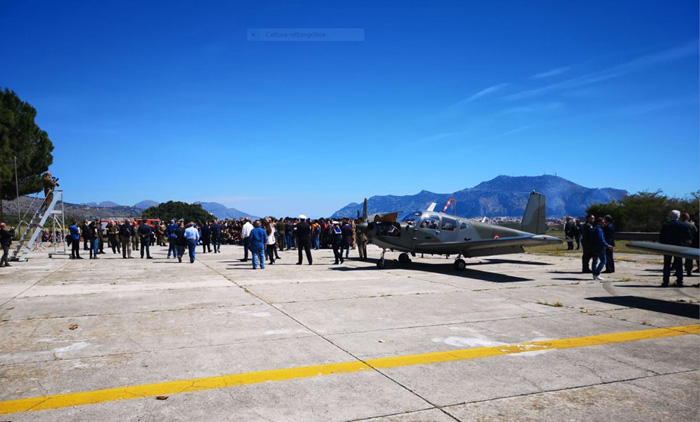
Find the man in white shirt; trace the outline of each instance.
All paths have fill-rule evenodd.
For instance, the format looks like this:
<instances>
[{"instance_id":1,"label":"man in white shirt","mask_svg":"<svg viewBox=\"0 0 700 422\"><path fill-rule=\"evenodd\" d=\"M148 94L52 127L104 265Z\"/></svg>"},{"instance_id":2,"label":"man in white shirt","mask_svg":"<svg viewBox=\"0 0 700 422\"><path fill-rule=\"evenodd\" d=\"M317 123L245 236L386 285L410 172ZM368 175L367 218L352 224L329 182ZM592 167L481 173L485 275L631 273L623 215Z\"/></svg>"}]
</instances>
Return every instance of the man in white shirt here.
<instances>
[{"instance_id":1,"label":"man in white shirt","mask_svg":"<svg viewBox=\"0 0 700 422\"><path fill-rule=\"evenodd\" d=\"M250 243L249 236L254 227L247 216L244 221L246 221L242 227L241 232L241 237L243 241L244 251L244 258L240 261L246 262L248 258L248 254Z\"/></svg>"},{"instance_id":2,"label":"man in white shirt","mask_svg":"<svg viewBox=\"0 0 700 422\"><path fill-rule=\"evenodd\" d=\"M190 222L185 230L185 237L187 241L188 250L189 250L190 263L193 263L195 260L195 253L197 244L199 240L199 233L193 222Z\"/></svg>"}]
</instances>

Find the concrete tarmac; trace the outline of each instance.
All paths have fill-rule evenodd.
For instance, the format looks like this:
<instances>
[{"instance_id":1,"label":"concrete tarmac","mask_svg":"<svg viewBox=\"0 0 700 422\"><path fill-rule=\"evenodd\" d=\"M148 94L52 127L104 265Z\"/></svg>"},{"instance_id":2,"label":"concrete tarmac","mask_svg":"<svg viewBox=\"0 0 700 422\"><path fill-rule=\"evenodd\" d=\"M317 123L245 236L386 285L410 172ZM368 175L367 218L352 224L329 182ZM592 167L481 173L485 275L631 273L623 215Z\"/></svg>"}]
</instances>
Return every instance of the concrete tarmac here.
<instances>
[{"instance_id":1,"label":"concrete tarmac","mask_svg":"<svg viewBox=\"0 0 700 422\"><path fill-rule=\"evenodd\" d=\"M195 263L166 259L167 248L151 247L154 259L123 259L109 251L97 260L72 260L60 255L49 259L46 252L31 253L30 260L0 270L0 421L353 421L358 420L403 422L587 420L592 421L700 421L700 394L698 324L699 288L661 288L661 257L617 254L616 272L600 282L581 272L580 258L522 254L470 259L465 272L455 272L452 259L436 256L417 257L409 264L398 264L397 253L387 252L388 268L379 271L374 264L381 251L370 245L370 261L360 261L353 249L344 264L333 265L332 250L313 251L314 265L296 265L297 250L279 252L282 260L255 271L239 246L222 246L222 254L202 254L199 246ZM690 286L700 281L696 273L684 281Z\"/></svg>"}]
</instances>

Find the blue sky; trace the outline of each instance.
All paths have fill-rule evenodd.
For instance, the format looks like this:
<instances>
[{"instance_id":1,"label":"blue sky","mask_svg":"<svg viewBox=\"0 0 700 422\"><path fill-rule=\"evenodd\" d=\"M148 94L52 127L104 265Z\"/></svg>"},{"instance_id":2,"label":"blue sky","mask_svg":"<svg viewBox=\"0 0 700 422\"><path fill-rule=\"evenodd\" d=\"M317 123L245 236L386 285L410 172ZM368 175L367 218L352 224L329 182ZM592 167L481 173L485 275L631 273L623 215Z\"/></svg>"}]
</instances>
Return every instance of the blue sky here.
<instances>
[{"instance_id":1,"label":"blue sky","mask_svg":"<svg viewBox=\"0 0 700 422\"><path fill-rule=\"evenodd\" d=\"M221 2L65 2L0 0L0 88L10 88L38 110L37 123L48 133L55 147L52 172L59 177L68 202L112 201L130 205L144 199L218 202L254 214L327 216L348 203L383 194L410 195L424 189L447 194L499 176L555 174L587 187L616 187L632 192L661 189L668 195L683 196L700 188L698 133L698 4L697 0L651 1L410 2L406 1L305 2L301 1ZM248 39L261 28L290 34L299 29L325 31L329 41L256 42Z\"/></svg>"}]
</instances>

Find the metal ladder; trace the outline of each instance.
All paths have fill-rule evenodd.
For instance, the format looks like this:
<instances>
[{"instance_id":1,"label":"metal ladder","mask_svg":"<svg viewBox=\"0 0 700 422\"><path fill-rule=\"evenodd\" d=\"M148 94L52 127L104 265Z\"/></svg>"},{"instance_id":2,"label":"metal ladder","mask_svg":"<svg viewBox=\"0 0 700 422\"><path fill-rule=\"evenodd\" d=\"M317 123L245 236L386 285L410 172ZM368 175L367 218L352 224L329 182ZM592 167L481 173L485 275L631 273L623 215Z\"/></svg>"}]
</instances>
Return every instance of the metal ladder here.
<instances>
[{"instance_id":1,"label":"metal ladder","mask_svg":"<svg viewBox=\"0 0 700 422\"><path fill-rule=\"evenodd\" d=\"M26 261L27 259L26 254L30 252L33 245L50 215L54 213L61 213L61 211L54 211L56 204L63 201L63 190L58 190L54 192L53 198L46 211L43 211L46 203L46 199L44 199L34 214L18 243L10 258L11 261Z\"/></svg>"}]
</instances>

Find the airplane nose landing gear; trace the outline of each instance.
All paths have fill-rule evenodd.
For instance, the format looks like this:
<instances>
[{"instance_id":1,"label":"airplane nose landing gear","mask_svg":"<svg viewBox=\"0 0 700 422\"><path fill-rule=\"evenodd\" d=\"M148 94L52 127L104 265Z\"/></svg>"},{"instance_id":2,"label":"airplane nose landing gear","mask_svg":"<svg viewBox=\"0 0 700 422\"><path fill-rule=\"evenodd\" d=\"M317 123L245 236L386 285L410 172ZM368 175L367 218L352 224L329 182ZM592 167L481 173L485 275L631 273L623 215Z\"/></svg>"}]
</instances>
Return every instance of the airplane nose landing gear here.
<instances>
[{"instance_id":1,"label":"airplane nose landing gear","mask_svg":"<svg viewBox=\"0 0 700 422\"><path fill-rule=\"evenodd\" d=\"M464 271L466 267L466 262L462 259L456 259L454 263L454 268L458 271Z\"/></svg>"},{"instance_id":2,"label":"airplane nose landing gear","mask_svg":"<svg viewBox=\"0 0 700 422\"><path fill-rule=\"evenodd\" d=\"M383 249L382 252L380 259L377 261L377 265L378 269L384 269L386 266L386 262L384 257L386 250L387 249Z\"/></svg>"}]
</instances>

